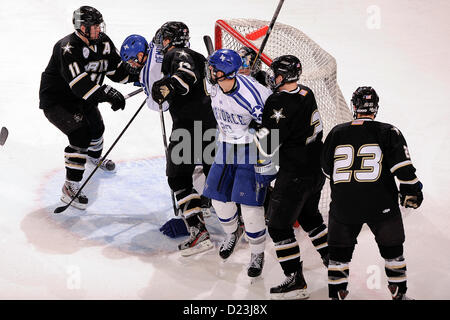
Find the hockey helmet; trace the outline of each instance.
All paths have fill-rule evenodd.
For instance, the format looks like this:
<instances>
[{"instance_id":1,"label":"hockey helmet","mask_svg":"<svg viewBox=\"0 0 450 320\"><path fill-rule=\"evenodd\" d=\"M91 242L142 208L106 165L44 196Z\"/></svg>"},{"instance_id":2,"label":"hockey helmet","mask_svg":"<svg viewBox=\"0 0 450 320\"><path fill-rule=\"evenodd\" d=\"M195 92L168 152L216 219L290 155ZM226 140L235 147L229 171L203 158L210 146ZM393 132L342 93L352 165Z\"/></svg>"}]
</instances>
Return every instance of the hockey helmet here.
<instances>
[{"instance_id":1,"label":"hockey helmet","mask_svg":"<svg viewBox=\"0 0 450 320\"><path fill-rule=\"evenodd\" d=\"M257 55L257 54L252 48L246 47L242 47L238 50L238 54L241 56L242 60L242 65L241 69L247 69L251 68ZM258 59L253 68L253 73L255 73L261 70L261 61L262 60Z\"/></svg>"},{"instance_id":2,"label":"hockey helmet","mask_svg":"<svg viewBox=\"0 0 450 320\"><path fill-rule=\"evenodd\" d=\"M105 25L102 14L96 9L90 6L82 6L73 12L73 16L72 20L74 27L81 35L85 37L91 42L95 42L99 40L101 36L105 31ZM100 33L98 39L92 39L90 33L91 27L91 26L100 25ZM81 29L81 26L85 26L86 29L84 33Z\"/></svg>"},{"instance_id":3,"label":"hockey helmet","mask_svg":"<svg viewBox=\"0 0 450 320\"><path fill-rule=\"evenodd\" d=\"M241 57L237 52L230 49L219 49L211 54L208 58L206 66L207 66L206 74L208 81L212 84L216 84L219 80L224 78L229 79L235 78L238 72L242 65L242 61ZM217 72L220 71L224 74L220 77L217 77ZM215 75L213 80L212 75Z\"/></svg>"},{"instance_id":4,"label":"hockey helmet","mask_svg":"<svg viewBox=\"0 0 450 320\"><path fill-rule=\"evenodd\" d=\"M154 38L154 43L162 45L164 39L168 39L171 41L167 45L162 48L163 53L167 52L168 49L173 46L176 47L189 47L189 30L186 24L182 22L172 21L164 23L161 27L157 32Z\"/></svg>"},{"instance_id":5,"label":"hockey helmet","mask_svg":"<svg viewBox=\"0 0 450 320\"><path fill-rule=\"evenodd\" d=\"M302 66L300 60L296 57L292 55L284 55L274 59L266 75L266 82L269 87L274 91L286 83L298 81L302 72ZM282 81L276 85L276 79L278 76L282 76Z\"/></svg>"},{"instance_id":6,"label":"hockey helmet","mask_svg":"<svg viewBox=\"0 0 450 320\"><path fill-rule=\"evenodd\" d=\"M145 38L140 35L134 34L127 37L124 41L121 47L120 54L122 60L125 64L125 67L130 74L139 74L141 70L144 65L144 58L148 53L148 44ZM143 53L142 57L139 60L139 53Z\"/></svg>"},{"instance_id":7,"label":"hockey helmet","mask_svg":"<svg viewBox=\"0 0 450 320\"><path fill-rule=\"evenodd\" d=\"M358 87L353 94L351 99L351 103L353 107L353 116L355 120L358 114L362 116L372 115L376 116L379 108L378 101L379 103L379 98L376 92L372 87L368 86L364 86L362 87Z\"/></svg>"}]
</instances>

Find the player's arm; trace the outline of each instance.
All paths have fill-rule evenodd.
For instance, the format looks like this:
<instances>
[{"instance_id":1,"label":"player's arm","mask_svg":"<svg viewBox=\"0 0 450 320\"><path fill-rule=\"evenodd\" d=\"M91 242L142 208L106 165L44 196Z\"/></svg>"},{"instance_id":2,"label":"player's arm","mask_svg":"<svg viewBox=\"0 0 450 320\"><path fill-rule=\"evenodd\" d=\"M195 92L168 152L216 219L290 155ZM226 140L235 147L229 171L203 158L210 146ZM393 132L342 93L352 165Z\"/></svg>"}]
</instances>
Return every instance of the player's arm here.
<instances>
[{"instance_id":1,"label":"player's arm","mask_svg":"<svg viewBox=\"0 0 450 320\"><path fill-rule=\"evenodd\" d=\"M334 130L332 129L327 136L324 142L321 155L321 167L324 174L328 179L331 179L334 163L334 151L333 140Z\"/></svg>"},{"instance_id":2,"label":"player's arm","mask_svg":"<svg viewBox=\"0 0 450 320\"><path fill-rule=\"evenodd\" d=\"M189 93L193 85L200 81L201 76L196 68L194 60L186 51L182 50L175 53L170 66L170 70L167 76L153 84L152 91L152 96L155 101L164 101L168 99L173 95L185 95Z\"/></svg>"},{"instance_id":3,"label":"player's arm","mask_svg":"<svg viewBox=\"0 0 450 320\"><path fill-rule=\"evenodd\" d=\"M415 173L416 170L412 163L406 141L405 140L401 132L395 127L390 127L387 133L387 149L385 152L390 168L391 173L396 176L400 184L400 202L402 206L416 208L420 206L423 200L422 185Z\"/></svg>"},{"instance_id":4,"label":"player's arm","mask_svg":"<svg viewBox=\"0 0 450 320\"><path fill-rule=\"evenodd\" d=\"M71 53L60 48L57 49L60 49L61 63L61 74L74 94L89 103L109 102L113 110L124 109L125 105L125 100L122 94L110 86L105 85L101 86L92 80L90 76L86 71L82 69L83 63L77 59L77 57Z\"/></svg>"}]
</instances>

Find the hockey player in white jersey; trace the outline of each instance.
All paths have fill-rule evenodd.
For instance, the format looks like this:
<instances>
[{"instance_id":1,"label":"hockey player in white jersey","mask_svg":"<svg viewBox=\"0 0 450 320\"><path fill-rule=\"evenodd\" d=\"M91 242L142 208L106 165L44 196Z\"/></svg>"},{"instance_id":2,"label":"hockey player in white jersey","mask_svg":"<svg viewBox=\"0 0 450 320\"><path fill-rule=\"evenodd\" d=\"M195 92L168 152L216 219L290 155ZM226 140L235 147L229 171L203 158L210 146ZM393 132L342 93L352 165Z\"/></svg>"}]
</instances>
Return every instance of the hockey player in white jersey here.
<instances>
[{"instance_id":1,"label":"hockey player in white jersey","mask_svg":"<svg viewBox=\"0 0 450 320\"><path fill-rule=\"evenodd\" d=\"M242 228L238 228L238 217L236 204L240 204L246 233L251 251L251 258L248 270L248 276L254 278L261 274L264 262L264 255L266 230L263 204L266 188L257 188L257 174L255 169L257 165L257 149L253 142L253 134L248 130L252 121L261 122L262 113L264 104L271 91L257 82L253 78L238 74L242 61L238 53L228 49L221 49L214 52L208 59L206 74L209 81L212 85L210 90L212 105L219 129L218 148L215 159L206 181L204 195L211 199L226 236L219 250L220 257L226 259L231 255L242 234Z\"/></svg>"}]
</instances>

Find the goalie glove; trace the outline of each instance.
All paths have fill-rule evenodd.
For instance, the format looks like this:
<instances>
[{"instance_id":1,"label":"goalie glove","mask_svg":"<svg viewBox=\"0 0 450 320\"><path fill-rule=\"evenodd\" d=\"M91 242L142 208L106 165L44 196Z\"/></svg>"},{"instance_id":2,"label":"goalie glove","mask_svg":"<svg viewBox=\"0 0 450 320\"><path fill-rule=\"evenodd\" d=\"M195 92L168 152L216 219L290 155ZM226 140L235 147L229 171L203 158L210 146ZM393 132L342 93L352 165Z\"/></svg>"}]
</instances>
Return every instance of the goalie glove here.
<instances>
[{"instance_id":1,"label":"goalie glove","mask_svg":"<svg viewBox=\"0 0 450 320\"><path fill-rule=\"evenodd\" d=\"M421 191L423 187L422 183L419 181L416 183L411 185L405 184L400 183L400 191L399 195L400 199L400 203L403 207L408 208L412 208L417 209L421 204L423 200L423 195L422 191Z\"/></svg>"},{"instance_id":2,"label":"goalie glove","mask_svg":"<svg viewBox=\"0 0 450 320\"><path fill-rule=\"evenodd\" d=\"M152 87L152 97L156 102L161 103L165 101L170 98L174 91L174 87L172 83L172 78L168 77L162 79L155 82L154 83Z\"/></svg>"},{"instance_id":3,"label":"goalie glove","mask_svg":"<svg viewBox=\"0 0 450 320\"><path fill-rule=\"evenodd\" d=\"M171 238L175 238L183 236L189 235L185 222L182 219L178 218L173 218L168 221L159 229L163 234L168 236Z\"/></svg>"}]
</instances>

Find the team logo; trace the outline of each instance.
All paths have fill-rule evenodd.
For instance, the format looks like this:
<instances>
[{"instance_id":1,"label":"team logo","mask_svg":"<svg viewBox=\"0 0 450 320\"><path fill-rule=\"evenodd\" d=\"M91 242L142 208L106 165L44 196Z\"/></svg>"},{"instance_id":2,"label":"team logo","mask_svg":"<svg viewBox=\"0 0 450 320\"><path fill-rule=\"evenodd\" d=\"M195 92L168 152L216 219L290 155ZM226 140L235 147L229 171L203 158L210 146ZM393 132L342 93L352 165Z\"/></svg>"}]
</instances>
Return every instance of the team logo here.
<instances>
[{"instance_id":1,"label":"team logo","mask_svg":"<svg viewBox=\"0 0 450 320\"><path fill-rule=\"evenodd\" d=\"M76 114L75 113L73 117L75 121L75 122L79 123L80 122L83 120L83 115L79 113Z\"/></svg>"},{"instance_id":2,"label":"team logo","mask_svg":"<svg viewBox=\"0 0 450 320\"><path fill-rule=\"evenodd\" d=\"M86 47L84 47L83 50L83 55L85 59L87 59L89 55L89 49Z\"/></svg>"},{"instance_id":3,"label":"team logo","mask_svg":"<svg viewBox=\"0 0 450 320\"><path fill-rule=\"evenodd\" d=\"M62 46L63 51L63 55L68 52L70 54L72 54L71 49L73 48L70 44L70 42L68 42L63 48Z\"/></svg>"},{"instance_id":4,"label":"team logo","mask_svg":"<svg viewBox=\"0 0 450 320\"><path fill-rule=\"evenodd\" d=\"M278 124L281 119L286 118L282 113L283 112L283 108L279 109L281 110L275 110L274 108L273 112L274 114L270 117L276 120L277 124Z\"/></svg>"}]
</instances>

